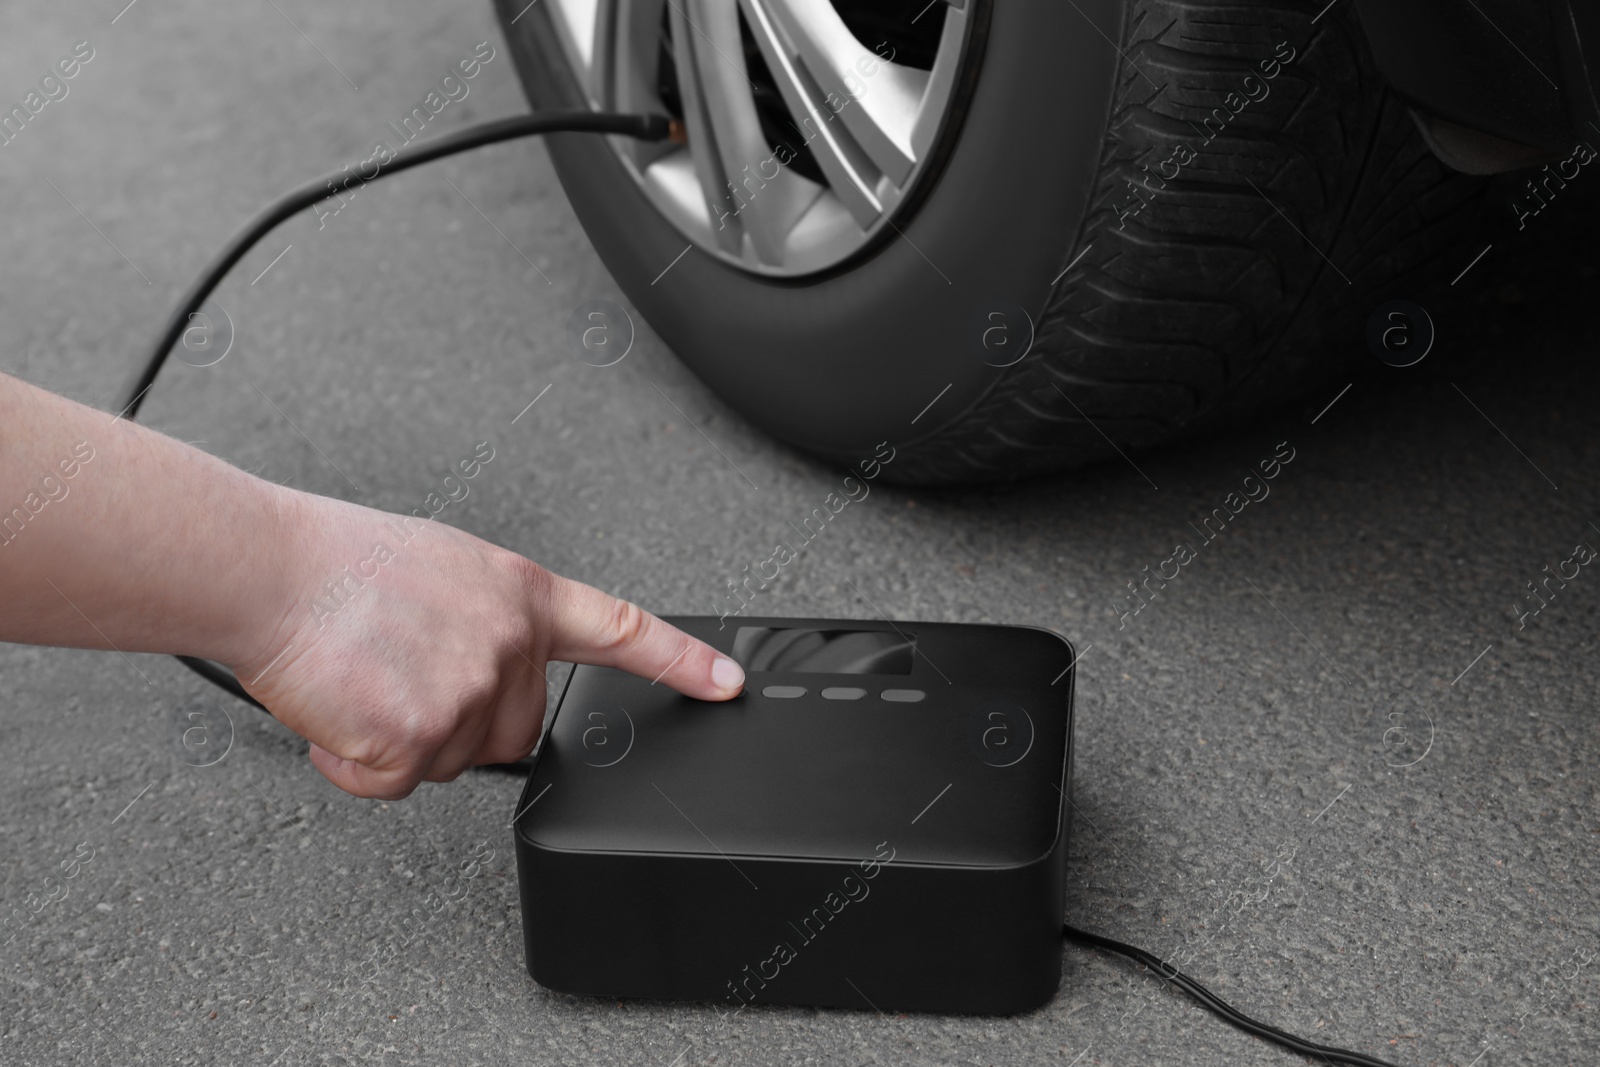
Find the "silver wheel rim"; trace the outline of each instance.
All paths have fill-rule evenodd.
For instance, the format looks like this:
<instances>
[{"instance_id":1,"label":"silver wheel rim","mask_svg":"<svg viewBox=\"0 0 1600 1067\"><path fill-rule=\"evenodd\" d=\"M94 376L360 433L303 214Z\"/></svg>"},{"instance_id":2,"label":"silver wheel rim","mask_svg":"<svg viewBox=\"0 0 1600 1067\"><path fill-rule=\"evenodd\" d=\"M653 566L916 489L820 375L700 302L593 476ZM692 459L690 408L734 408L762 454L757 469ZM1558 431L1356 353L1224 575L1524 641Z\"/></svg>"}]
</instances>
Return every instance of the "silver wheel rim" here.
<instances>
[{"instance_id":1,"label":"silver wheel rim","mask_svg":"<svg viewBox=\"0 0 1600 1067\"><path fill-rule=\"evenodd\" d=\"M888 42L863 43L831 0L547 0L560 41L592 107L604 110L681 114L688 132L687 145L612 140L612 146L656 208L692 243L749 272L790 277L832 268L868 245L909 203L933 156L951 112L970 39L972 0L932 0L915 18L924 42L918 65Z\"/></svg>"}]
</instances>

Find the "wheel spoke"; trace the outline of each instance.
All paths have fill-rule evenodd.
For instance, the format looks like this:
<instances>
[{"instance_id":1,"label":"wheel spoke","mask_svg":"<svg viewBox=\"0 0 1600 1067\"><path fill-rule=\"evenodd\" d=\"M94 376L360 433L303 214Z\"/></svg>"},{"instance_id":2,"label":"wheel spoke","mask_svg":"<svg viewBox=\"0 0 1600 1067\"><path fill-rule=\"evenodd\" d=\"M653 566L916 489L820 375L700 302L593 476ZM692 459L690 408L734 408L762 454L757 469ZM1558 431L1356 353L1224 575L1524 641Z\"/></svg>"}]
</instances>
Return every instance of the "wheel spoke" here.
<instances>
[{"instance_id":1,"label":"wheel spoke","mask_svg":"<svg viewBox=\"0 0 1600 1067\"><path fill-rule=\"evenodd\" d=\"M707 108L700 73L700 54L703 50L696 45L696 33L683 6L687 0L668 0L679 89L690 150L711 224L712 237L724 251L738 256L742 241L739 226L718 225L721 195L727 184L716 142L716 131Z\"/></svg>"},{"instance_id":2,"label":"wheel spoke","mask_svg":"<svg viewBox=\"0 0 1600 1067\"><path fill-rule=\"evenodd\" d=\"M725 231L731 228L748 238L760 263L781 265L789 231L821 192L821 187L783 166L788 157L769 144L759 122L740 37L737 0L667 0L678 8L690 34L689 47L694 62L691 72L704 121L708 126L721 184L707 186L707 202L714 230ZM685 82L685 69L680 67L680 86ZM696 131L690 130L691 145Z\"/></svg>"},{"instance_id":3,"label":"wheel spoke","mask_svg":"<svg viewBox=\"0 0 1600 1067\"><path fill-rule=\"evenodd\" d=\"M601 15L596 24L596 37L604 44L597 47L592 80L600 109L632 113L661 113L666 110L658 91L661 62L662 20L666 0L615 0L603 8L613 9L609 15ZM618 137L613 139L613 145L642 171L654 160L682 148L669 143Z\"/></svg>"},{"instance_id":4,"label":"wheel spoke","mask_svg":"<svg viewBox=\"0 0 1600 1067\"><path fill-rule=\"evenodd\" d=\"M917 122L930 77L925 71L887 61L859 43L828 0L741 0L750 26L786 102L797 121L797 132L807 141L835 191L864 228L898 200L900 186L908 179L917 160Z\"/></svg>"}]
</instances>

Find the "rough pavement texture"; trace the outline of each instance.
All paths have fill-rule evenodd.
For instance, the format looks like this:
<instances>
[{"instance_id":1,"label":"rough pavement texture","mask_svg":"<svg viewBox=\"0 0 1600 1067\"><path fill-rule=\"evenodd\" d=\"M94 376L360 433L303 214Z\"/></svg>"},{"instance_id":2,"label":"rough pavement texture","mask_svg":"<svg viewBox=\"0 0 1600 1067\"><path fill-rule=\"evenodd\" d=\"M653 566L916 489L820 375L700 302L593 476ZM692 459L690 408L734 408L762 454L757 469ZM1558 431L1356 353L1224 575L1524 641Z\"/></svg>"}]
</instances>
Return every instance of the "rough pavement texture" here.
<instances>
[{"instance_id":1,"label":"rough pavement texture","mask_svg":"<svg viewBox=\"0 0 1600 1067\"><path fill-rule=\"evenodd\" d=\"M1237 433L1030 487L937 494L878 489L781 578L763 612L872 617L847 580L894 617L1054 627L1087 650L1080 670L1076 800L1083 814L1068 877L1075 923L1173 956L1223 995L1287 1028L1408 1064L1578 1063L1589 1059L1597 926L1594 697L1600 579L1587 569L1520 630L1524 585L1597 534L1593 188L1578 181L1510 247L1496 247L1433 313L1441 338L1428 361L1402 372L1377 362L1312 426L1330 394ZM582 1000L542 990L525 975L508 820L520 781L482 772L388 805L347 798L312 771L299 739L157 656L1 648L0 902L24 916L0 951L0 1062L60 1063L1102 1064L1288 1064L1293 1058L1222 1025L1122 961L1069 948L1059 997L1025 1018L883 1017L871 1012L758 1009L727 1023L706 1007ZM409 510L481 439L498 455L448 520L661 612L709 612L731 577L820 501L837 476L758 435L702 388L645 327L626 361L602 371L571 358L564 322L581 301L622 298L575 223L540 145L524 142L445 162L365 190L321 230L303 215L249 256L217 296L236 327L235 349L214 368L172 365L145 411L146 421L278 481L379 506ZM0 100L18 97L81 38L96 56L0 157L7 225L0 271L0 368L89 402L108 403L180 285L239 221L277 192L360 154L480 40L500 43L486 4L203 5L193 0L28 0L0 12ZM1144 611L1121 628L1109 607L1283 440L1296 451L1282 475ZM503 47L440 130L525 107ZM233 748L213 767L187 766L173 737L208 703L232 715ZM45 877L76 856L69 897L31 909ZM672 405L678 406L760 487L754 491Z\"/></svg>"}]
</instances>

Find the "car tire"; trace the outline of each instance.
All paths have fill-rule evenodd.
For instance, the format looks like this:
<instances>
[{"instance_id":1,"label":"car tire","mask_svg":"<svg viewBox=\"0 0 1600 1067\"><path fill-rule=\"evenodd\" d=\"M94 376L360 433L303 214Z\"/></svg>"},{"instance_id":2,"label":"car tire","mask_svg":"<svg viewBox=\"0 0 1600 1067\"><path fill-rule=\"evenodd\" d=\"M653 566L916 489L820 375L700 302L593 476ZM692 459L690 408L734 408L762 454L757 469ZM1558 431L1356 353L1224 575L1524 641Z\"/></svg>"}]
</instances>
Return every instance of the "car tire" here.
<instances>
[{"instance_id":1,"label":"car tire","mask_svg":"<svg viewBox=\"0 0 1600 1067\"><path fill-rule=\"evenodd\" d=\"M1061 471L1233 423L1306 390L1364 353L1365 314L1388 296L1417 297L1441 276L1481 198L1482 183L1447 171L1426 149L1403 104L1384 87L1369 58L1353 6L1273 2L1226 7L1159 0L1080 0L1064 5L971 0L976 35L960 108L947 122L941 158L883 237L834 267L799 277L764 277L693 244L649 201L612 146L592 136L551 137L550 154L576 212L618 285L670 347L717 395L767 433L826 460L851 464L887 440L897 451L883 476L904 484L943 484L1014 479ZM510 51L535 110L589 106L547 8L497 0Z\"/></svg>"}]
</instances>

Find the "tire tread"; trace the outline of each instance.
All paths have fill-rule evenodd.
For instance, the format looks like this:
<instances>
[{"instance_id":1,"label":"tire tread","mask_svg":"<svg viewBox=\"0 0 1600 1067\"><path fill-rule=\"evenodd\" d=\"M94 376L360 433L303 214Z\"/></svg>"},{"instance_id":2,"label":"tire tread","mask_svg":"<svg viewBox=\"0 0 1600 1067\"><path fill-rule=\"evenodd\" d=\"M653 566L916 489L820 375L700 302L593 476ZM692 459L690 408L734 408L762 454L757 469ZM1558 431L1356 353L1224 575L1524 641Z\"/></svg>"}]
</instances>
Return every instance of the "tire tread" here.
<instances>
[{"instance_id":1,"label":"tire tread","mask_svg":"<svg viewBox=\"0 0 1600 1067\"><path fill-rule=\"evenodd\" d=\"M1076 263L1054 285L1036 329L1035 350L953 420L903 448L895 479L919 485L1004 480L1047 474L1097 462L1244 417L1312 388L1359 354L1363 313L1386 293L1414 295L1436 281L1469 216L1477 211L1484 183L1448 172L1425 148L1401 102L1383 84L1367 55L1352 4L1339 5L1313 25L1320 3L1207 4L1164 0L1135 0L1125 8L1114 99L1095 189L1085 220L1061 263ZM1154 166L1283 40L1297 47L1263 100L1252 102L1196 150L1196 159L1120 227L1116 207L1142 162ZM1336 351L1326 337L1356 338Z\"/></svg>"}]
</instances>

